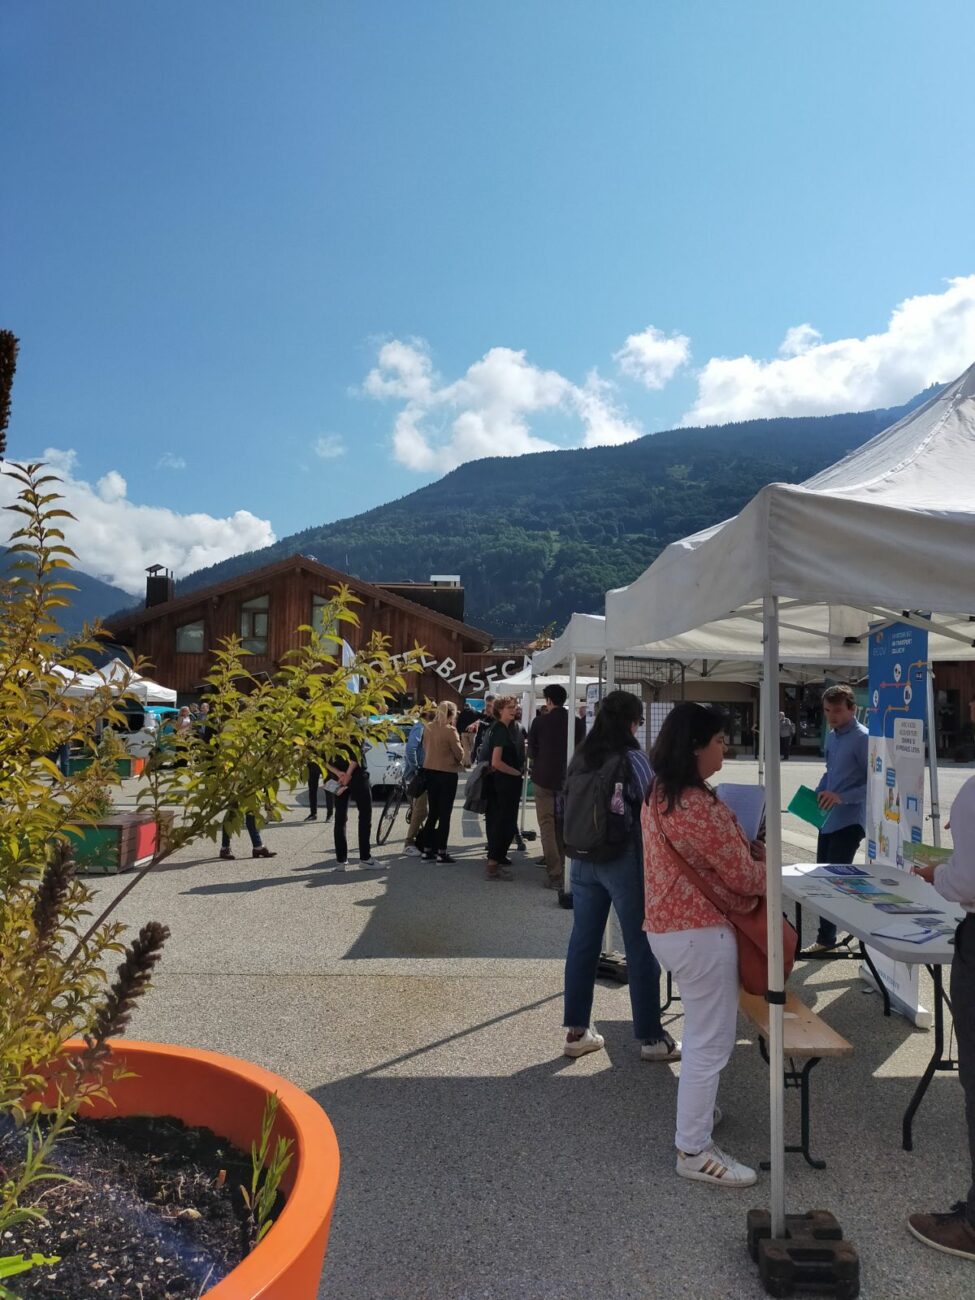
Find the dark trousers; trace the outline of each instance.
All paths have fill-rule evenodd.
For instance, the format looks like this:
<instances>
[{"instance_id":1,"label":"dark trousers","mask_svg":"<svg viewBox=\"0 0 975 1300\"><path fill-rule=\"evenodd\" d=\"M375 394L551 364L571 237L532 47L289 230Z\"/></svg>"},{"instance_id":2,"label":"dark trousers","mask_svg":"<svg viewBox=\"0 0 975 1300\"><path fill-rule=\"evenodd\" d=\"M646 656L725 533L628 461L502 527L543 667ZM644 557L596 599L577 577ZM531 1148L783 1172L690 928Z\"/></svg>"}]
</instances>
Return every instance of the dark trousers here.
<instances>
[{"instance_id":1,"label":"dark trousers","mask_svg":"<svg viewBox=\"0 0 975 1300\"><path fill-rule=\"evenodd\" d=\"M780 737L780 757L784 762L789 760L792 743L792 736L787 737Z\"/></svg>"},{"instance_id":2,"label":"dark trousers","mask_svg":"<svg viewBox=\"0 0 975 1300\"><path fill-rule=\"evenodd\" d=\"M950 974L950 992L952 1013L957 1040L959 1078L963 1088L971 1165L972 1181L967 1197L967 1217L970 1224L975 1228L975 914L969 912L956 930L955 949Z\"/></svg>"},{"instance_id":3,"label":"dark trousers","mask_svg":"<svg viewBox=\"0 0 975 1300\"><path fill-rule=\"evenodd\" d=\"M521 777L495 771L488 776L486 784L487 807L486 812L487 848L489 861L498 863L506 856L516 832L522 782Z\"/></svg>"},{"instance_id":4,"label":"dark trousers","mask_svg":"<svg viewBox=\"0 0 975 1300\"><path fill-rule=\"evenodd\" d=\"M318 790L322 772L320 766L314 762L309 762L308 767L308 789L310 813L317 815L318 805ZM326 789L325 793L326 811L329 818L333 815L335 806L335 795Z\"/></svg>"},{"instance_id":5,"label":"dark trousers","mask_svg":"<svg viewBox=\"0 0 975 1300\"><path fill-rule=\"evenodd\" d=\"M446 853L452 811L458 784L458 774L454 772L444 772L424 769L427 781L428 813L420 838L424 852L430 853Z\"/></svg>"},{"instance_id":6,"label":"dark trousers","mask_svg":"<svg viewBox=\"0 0 975 1300\"><path fill-rule=\"evenodd\" d=\"M257 829L256 822L254 815L249 813L245 815L245 828L251 840L252 847L257 848L262 847L262 839ZM230 848L231 844L230 834L225 825L222 829L221 840L221 849L225 850Z\"/></svg>"},{"instance_id":7,"label":"dark trousers","mask_svg":"<svg viewBox=\"0 0 975 1300\"><path fill-rule=\"evenodd\" d=\"M349 782L346 793L335 795L334 832L336 858L340 863L348 860L348 849L346 833L350 799L355 801L358 813L358 835L359 859L365 861L371 857L371 832L372 798L368 778L363 768L357 767Z\"/></svg>"},{"instance_id":8,"label":"dark trousers","mask_svg":"<svg viewBox=\"0 0 975 1300\"><path fill-rule=\"evenodd\" d=\"M864 836L864 828L857 824L828 833L820 831L817 844L817 863L852 864ZM830 946L836 943L837 929L835 924L821 918L816 942Z\"/></svg>"}]
</instances>

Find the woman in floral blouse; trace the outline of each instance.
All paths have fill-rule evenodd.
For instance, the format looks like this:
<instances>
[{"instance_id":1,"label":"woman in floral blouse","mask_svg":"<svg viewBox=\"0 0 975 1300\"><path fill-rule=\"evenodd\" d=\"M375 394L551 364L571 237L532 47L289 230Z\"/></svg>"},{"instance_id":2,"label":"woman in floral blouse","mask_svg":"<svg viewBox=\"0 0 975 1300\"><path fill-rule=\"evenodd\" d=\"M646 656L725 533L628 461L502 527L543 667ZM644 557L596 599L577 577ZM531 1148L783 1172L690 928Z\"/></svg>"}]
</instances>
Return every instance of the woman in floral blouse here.
<instances>
[{"instance_id":1,"label":"woman in floral blouse","mask_svg":"<svg viewBox=\"0 0 975 1300\"><path fill-rule=\"evenodd\" d=\"M678 982L684 1010L683 1055L677 1102L677 1174L720 1186L751 1186L757 1174L722 1151L712 1140L712 1128L721 1116L715 1105L720 1074L735 1045L739 986L736 933L727 920L682 871L682 859L703 877L730 911L751 912L765 890L764 844L748 843L731 811L716 798L706 782L723 766L726 717L719 709L689 701L676 705L665 720L651 755L656 780L643 814L646 917L644 927L656 957Z\"/></svg>"}]
</instances>

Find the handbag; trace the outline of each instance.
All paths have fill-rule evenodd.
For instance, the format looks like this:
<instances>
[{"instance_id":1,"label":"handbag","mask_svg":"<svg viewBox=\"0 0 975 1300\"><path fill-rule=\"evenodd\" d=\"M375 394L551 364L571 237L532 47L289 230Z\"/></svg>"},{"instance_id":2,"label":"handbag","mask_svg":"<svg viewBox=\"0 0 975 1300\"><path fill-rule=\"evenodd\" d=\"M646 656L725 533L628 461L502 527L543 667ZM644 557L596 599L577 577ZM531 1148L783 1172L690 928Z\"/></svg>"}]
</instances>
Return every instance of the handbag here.
<instances>
[{"instance_id":1,"label":"handbag","mask_svg":"<svg viewBox=\"0 0 975 1300\"><path fill-rule=\"evenodd\" d=\"M757 906L748 913L731 911L713 889L676 849L669 837L660 825L659 814L655 806L653 810L658 830L677 858L683 874L716 908L736 931L740 987L747 993L766 996L768 992L768 912L766 895L759 896ZM782 919L783 985L787 981L794 965L798 944L798 933L791 923L784 915Z\"/></svg>"},{"instance_id":2,"label":"handbag","mask_svg":"<svg viewBox=\"0 0 975 1300\"><path fill-rule=\"evenodd\" d=\"M487 798L486 783L489 778L489 764L485 761L481 761L474 766L467 781L463 806L466 811L481 815L485 813L487 808Z\"/></svg>"}]
</instances>

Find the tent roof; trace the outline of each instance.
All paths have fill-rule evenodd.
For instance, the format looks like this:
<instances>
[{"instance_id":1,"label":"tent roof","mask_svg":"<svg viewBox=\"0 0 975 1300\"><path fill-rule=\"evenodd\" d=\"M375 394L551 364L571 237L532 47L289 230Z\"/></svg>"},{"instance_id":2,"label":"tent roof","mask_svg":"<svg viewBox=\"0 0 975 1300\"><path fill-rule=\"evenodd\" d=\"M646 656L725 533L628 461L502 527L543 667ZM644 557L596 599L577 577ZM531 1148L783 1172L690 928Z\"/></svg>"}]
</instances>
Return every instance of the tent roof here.
<instances>
[{"instance_id":1,"label":"tent roof","mask_svg":"<svg viewBox=\"0 0 975 1300\"><path fill-rule=\"evenodd\" d=\"M766 595L787 598L782 605L782 656L814 664L865 662L865 650L850 639L864 636L869 622L902 611L932 610L947 615L946 632L931 638L933 658L975 658L969 611L975 611L971 558L975 543L975 365L928 402L831 467L800 485L772 484L761 490L738 516L670 545L634 584L607 594L607 642L616 650L654 645L654 654L677 653L665 647L690 629L699 654L755 660L762 658L761 600Z\"/></svg>"},{"instance_id":2,"label":"tent roof","mask_svg":"<svg viewBox=\"0 0 975 1300\"><path fill-rule=\"evenodd\" d=\"M605 618L601 615L592 615L573 613L565 629L548 648L535 653L532 658L532 671L537 675L568 666L572 653L577 655L577 669L594 666L601 662L606 652L605 629Z\"/></svg>"}]
</instances>

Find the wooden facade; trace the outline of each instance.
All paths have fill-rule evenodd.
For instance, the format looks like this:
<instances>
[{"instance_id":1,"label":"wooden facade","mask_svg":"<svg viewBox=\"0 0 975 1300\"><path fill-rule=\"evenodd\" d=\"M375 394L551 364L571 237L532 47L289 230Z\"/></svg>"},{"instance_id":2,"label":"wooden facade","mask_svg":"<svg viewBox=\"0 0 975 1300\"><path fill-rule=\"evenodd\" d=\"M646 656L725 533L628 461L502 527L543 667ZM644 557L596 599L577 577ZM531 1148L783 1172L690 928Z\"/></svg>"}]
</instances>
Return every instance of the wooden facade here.
<instances>
[{"instance_id":1,"label":"wooden facade","mask_svg":"<svg viewBox=\"0 0 975 1300\"><path fill-rule=\"evenodd\" d=\"M410 693L414 698L459 699L461 693L450 685L450 679L469 671L468 665L484 669L510 661L512 655L491 655L492 636L380 587L345 575L308 557L296 556L113 619L107 629L113 640L152 663L152 675L164 685L177 689L180 704L198 698L214 652L226 638L251 630L241 623L248 604L266 598L266 624L256 624L266 635L265 651L252 653L247 664L252 673L277 673L288 651L301 644L300 626L312 624L315 598L331 600L338 585L346 585L360 603L354 607L361 625L344 625L340 633L355 651L365 646L374 631L388 637L391 654L405 653L419 645L427 652L428 668L410 679ZM463 683L463 694L478 694L468 689Z\"/></svg>"}]
</instances>

